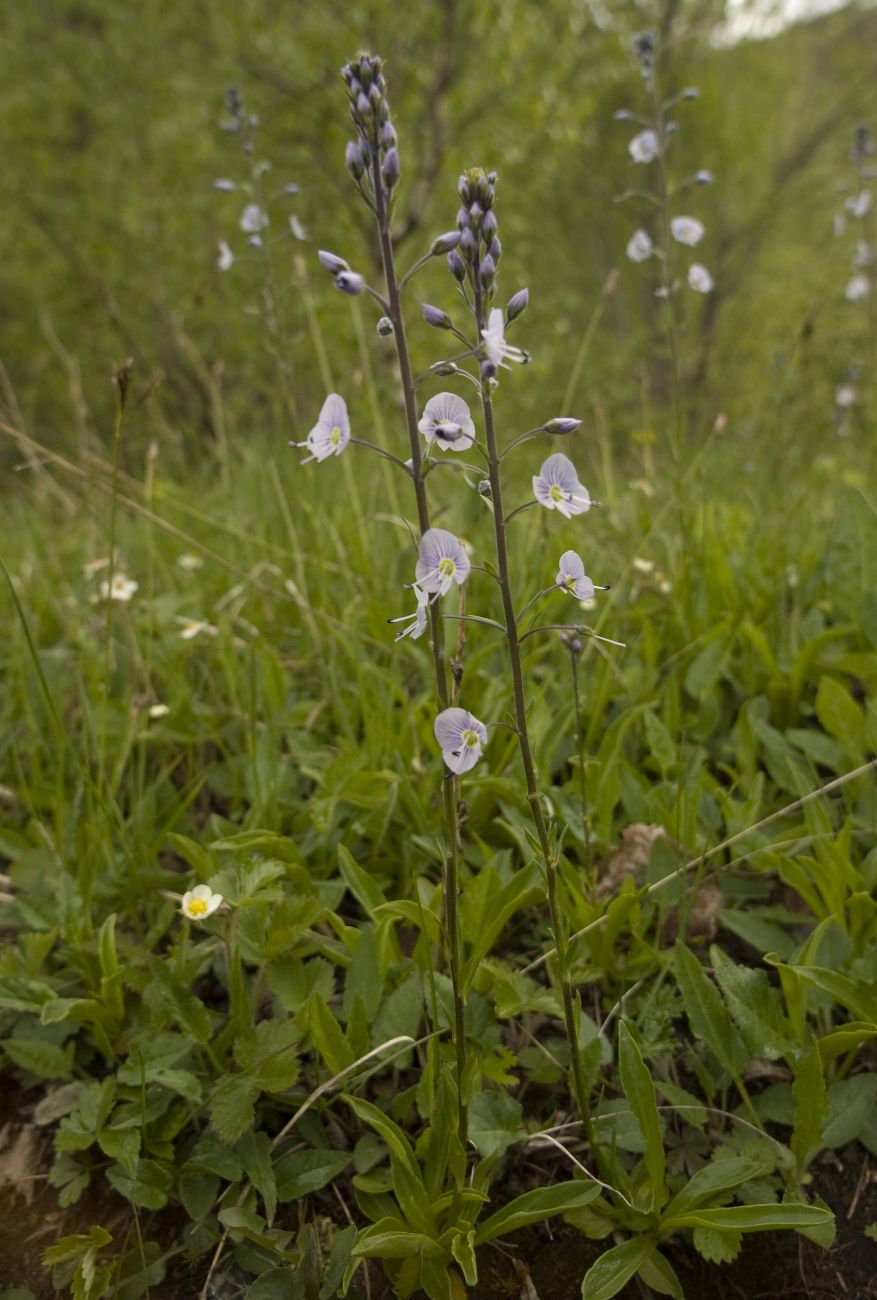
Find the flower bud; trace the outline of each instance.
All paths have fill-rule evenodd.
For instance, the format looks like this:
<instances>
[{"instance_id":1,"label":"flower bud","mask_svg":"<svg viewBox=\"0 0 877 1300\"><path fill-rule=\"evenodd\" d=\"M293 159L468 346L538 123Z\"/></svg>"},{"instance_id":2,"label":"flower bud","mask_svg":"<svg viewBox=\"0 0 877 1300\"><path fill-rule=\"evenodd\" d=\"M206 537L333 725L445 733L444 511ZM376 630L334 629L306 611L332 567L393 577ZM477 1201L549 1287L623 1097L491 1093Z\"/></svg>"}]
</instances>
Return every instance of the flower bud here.
<instances>
[{"instance_id":1,"label":"flower bud","mask_svg":"<svg viewBox=\"0 0 877 1300\"><path fill-rule=\"evenodd\" d=\"M388 316L382 316L377 323L377 332L380 337L387 337L394 334L394 327L392 322Z\"/></svg>"},{"instance_id":2,"label":"flower bud","mask_svg":"<svg viewBox=\"0 0 877 1300\"><path fill-rule=\"evenodd\" d=\"M368 97L360 91L356 101L356 111L363 120L367 119L370 115L370 103Z\"/></svg>"},{"instance_id":3,"label":"flower bud","mask_svg":"<svg viewBox=\"0 0 877 1300\"><path fill-rule=\"evenodd\" d=\"M462 231L460 243L458 247L461 254L464 259L469 262L473 262L477 252L477 244L471 228L468 227Z\"/></svg>"},{"instance_id":4,"label":"flower bud","mask_svg":"<svg viewBox=\"0 0 877 1300\"><path fill-rule=\"evenodd\" d=\"M448 253L457 247L460 241L460 233L457 229L445 233L438 237L434 240L430 250L432 255L436 256Z\"/></svg>"},{"instance_id":5,"label":"flower bud","mask_svg":"<svg viewBox=\"0 0 877 1300\"><path fill-rule=\"evenodd\" d=\"M349 270L342 270L335 276L334 283L336 288L348 295L355 296L361 293L364 288L364 279L362 275Z\"/></svg>"},{"instance_id":6,"label":"flower bud","mask_svg":"<svg viewBox=\"0 0 877 1300\"><path fill-rule=\"evenodd\" d=\"M556 417L549 420L542 426L544 430L550 434L559 435L566 435L570 434L580 427L582 421L578 419L570 417Z\"/></svg>"},{"instance_id":7,"label":"flower bud","mask_svg":"<svg viewBox=\"0 0 877 1300\"><path fill-rule=\"evenodd\" d=\"M481 361L480 371L482 380L489 380L495 378L497 371L497 367L495 363L486 358Z\"/></svg>"},{"instance_id":8,"label":"flower bud","mask_svg":"<svg viewBox=\"0 0 877 1300\"><path fill-rule=\"evenodd\" d=\"M502 247L501 242L498 237L494 237L490 243L488 250L488 254L495 264L497 265L502 255Z\"/></svg>"},{"instance_id":9,"label":"flower bud","mask_svg":"<svg viewBox=\"0 0 877 1300\"><path fill-rule=\"evenodd\" d=\"M613 119L617 121L629 121L633 117L631 110L626 108L617 109L613 114Z\"/></svg>"},{"instance_id":10,"label":"flower bud","mask_svg":"<svg viewBox=\"0 0 877 1300\"><path fill-rule=\"evenodd\" d=\"M237 187L233 180L225 178L218 178L213 181L213 188L218 191L227 192L234 191Z\"/></svg>"},{"instance_id":11,"label":"flower bud","mask_svg":"<svg viewBox=\"0 0 877 1300\"><path fill-rule=\"evenodd\" d=\"M392 190L398 182L401 170L398 153L395 148L391 148L386 154L382 166L382 174L388 189Z\"/></svg>"},{"instance_id":12,"label":"flower bud","mask_svg":"<svg viewBox=\"0 0 877 1300\"><path fill-rule=\"evenodd\" d=\"M522 314L527 309L529 298L529 293L526 287L512 295L508 302L506 309L506 321L510 322Z\"/></svg>"},{"instance_id":13,"label":"flower bud","mask_svg":"<svg viewBox=\"0 0 877 1300\"><path fill-rule=\"evenodd\" d=\"M492 238L496 235L498 223L495 214L492 210L488 210L485 214L482 223L482 236L485 242L489 244Z\"/></svg>"},{"instance_id":14,"label":"flower bud","mask_svg":"<svg viewBox=\"0 0 877 1300\"><path fill-rule=\"evenodd\" d=\"M385 120L381 129L381 143L384 149L390 149L395 147L397 143L397 138L395 130L389 120Z\"/></svg>"},{"instance_id":15,"label":"flower bud","mask_svg":"<svg viewBox=\"0 0 877 1300\"><path fill-rule=\"evenodd\" d=\"M380 110L383 98L381 91L378 85L373 83L368 92L368 98L372 109L376 112Z\"/></svg>"},{"instance_id":16,"label":"flower bud","mask_svg":"<svg viewBox=\"0 0 877 1300\"><path fill-rule=\"evenodd\" d=\"M479 277L483 286L486 288L490 286L495 278L496 270L495 264L491 255L487 254L480 264L479 271Z\"/></svg>"},{"instance_id":17,"label":"flower bud","mask_svg":"<svg viewBox=\"0 0 877 1300\"><path fill-rule=\"evenodd\" d=\"M684 101L691 101L699 98L700 94L699 88L695 87L686 87L682 92L680 97Z\"/></svg>"},{"instance_id":18,"label":"flower bud","mask_svg":"<svg viewBox=\"0 0 877 1300\"><path fill-rule=\"evenodd\" d=\"M712 183L714 178L712 172L706 169L699 169L695 176L695 180L698 185L708 185Z\"/></svg>"},{"instance_id":19,"label":"flower bud","mask_svg":"<svg viewBox=\"0 0 877 1300\"><path fill-rule=\"evenodd\" d=\"M480 228L481 222L483 215L483 208L477 201L472 203L469 209L469 223L473 230L477 232Z\"/></svg>"},{"instance_id":20,"label":"flower bud","mask_svg":"<svg viewBox=\"0 0 877 1300\"><path fill-rule=\"evenodd\" d=\"M326 250L319 250L318 254L319 260L324 269L334 276L342 272L346 272L350 270L349 264L345 260Z\"/></svg>"},{"instance_id":21,"label":"flower bud","mask_svg":"<svg viewBox=\"0 0 877 1300\"><path fill-rule=\"evenodd\" d=\"M448 254L447 259L448 269L457 281L461 283L466 279L466 266L456 249L454 249Z\"/></svg>"},{"instance_id":22,"label":"flower bud","mask_svg":"<svg viewBox=\"0 0 877 1300\"><path fill-rule=\"evenodd\" d=\"M446 377L454 375L459 372L458 366L454 362L447 361L445 362L437 362L430 366L430 371L438 376Z\"/></svg>"},{"instance_id":23,"label":"flower bud","mask_svg":"<svg viewBox=\"0 0 877 1300\"><path fill-rule=\"evenodd\" d=\"M348 170L356 180L360 179L364 172L365 168L361 149L358 142L350 141L346 144L345 159Z\"/></svg>"},{"instance_id":24,"label":"flower bud","mask_svg":"<svg viewBox=\"0 0 877 1300\"><path fill-rule=\"evenodd\" d=\"M448 330L452 328L452 322L449 316L442 310L430 304L425 303L421 305L421 310L424 321L433 327Z\"/></svg>"},{"instance_id":25,"label":"flower bud","mask_svg":"<svg viewBox=\"0 0 877 1300\"><path fill-rule=\"evenodd\" d=\"M458 193L460 198L464 204L471 202L472 196L468 179L465 175L461 175L458 182Z\"/></svg>"}]
</instances>

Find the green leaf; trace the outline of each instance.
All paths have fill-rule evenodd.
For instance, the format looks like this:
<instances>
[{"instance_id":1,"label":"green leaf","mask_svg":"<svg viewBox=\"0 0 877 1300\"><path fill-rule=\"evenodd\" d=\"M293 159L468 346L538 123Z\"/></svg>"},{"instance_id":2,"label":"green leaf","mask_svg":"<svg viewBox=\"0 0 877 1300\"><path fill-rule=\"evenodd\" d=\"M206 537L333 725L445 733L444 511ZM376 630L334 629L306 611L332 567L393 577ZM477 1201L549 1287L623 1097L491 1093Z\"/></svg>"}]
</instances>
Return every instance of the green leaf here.
<instances>
[{"instance_id":1,"label":"green leaf","mask_svg":"<svg viewBox=\"0 0 877 1300\"><path fill-rule=\"evenodd\" d=\"M737 1076L748 1061L748 1055L739 1034L733 1024L718 991L709 980L697 959L681 941L677 941L674 951L674 970L691 1029L695 1037L705 1043L721 1065L732 1077Z\"/></svg>"},{"instance_id":2,"label":"green leaf","mask_svg":"<svg viewBox=\"0 0 877 1300\"><path fill-rule=\"evenodd\" d=\"M742 1231L721 1231L711 1228L698 1227L694 1229L692 1236L694 1246L704 1259L713 1263L729 1263L735 1259L742 1247Z\"/></svg>"},{"instance_id":3,"label":"green leaf","mask_svg":"<svg viewBox=\"0 0 877 1300\"><path fill-rule=\"evenodd\" d=\"M676 761L676 747L670 734L663 722L651 709L644 714L644 721L647 746L654 757L663 777L673 768Z\"/></svg>"},{"instance_id":4,"label":"green leaf","mask_svg":"<svg viewBox=\"0 0 877 1300\"><path fill-rule=\"evenodd\" d=\"M71 1073L74 1047L72 1043L63 1049L52 1043L40 1039L19 1037L5 1040L2 1045L4 1052L16 1066L40 1078L53 1079L68 1077Z\"/></svg>"},{"instance_id":5,"label":"green leaf","mask_svg":"<svg viewBox=\"0 0 877 1300\"><path fill-rule=\"evenodd\" d=\"M254 1088L249 1078L245 1076L229 1076L219 1081L212 1092L209 1103L209 1113L212 1124L217 1134L222 1141L230 1145L237 1141L244 1132L253 1126L255 1117L253 1101L254 1097Z\"/></svg>"},{"instance_id":6,"label":"green leaf","mask_svg":"<svg viewBox=\"0 0 877 1300\"><path fill-rule=\"evenodd\" d=\"M422 997L419 976L413 971L382 1003L373 1024L371 1039L371 1045L376 1046L392 1038L403 1035L416 1039L423 1012ZM398 1058L397 1065L401 1069L406 1068L405 1059L407 1054L403 1054Z\"/></svg>"},{"instance_id":7,"label":"green leaf","mask_svg":"<svg viewBox=\"0 0 877 1300\"><path fill-rule=\"evenodd\" d=\"M538 1223L551 1217L584 1207L600 1195L599 1184L583 1180L565 1182L544 1187L522 1194L478 1225L475 1237L475 1245L481 1245L495 1238L508 1235L532 1223Z\"/></svg>"},{"instance_id":8,"label":"green leaf","mask_svg":"<svg viewBox=\"0 0 877 1300\"><path fill-rule=\"evenodd\" d=\"M522 1108L519 1102L506 1094L494 1091L477 1093L472 1100L469 1112L469 1136L483 1157L502 1154L514 1142L525 1136L522 1118Z\"/></svg>"},{"instance_id":9,"label":"green leaf","mask_svg":"<svg viewBox=\"0 0 877 1300\"><path fill-rule=\"evenodd\" d=\"M855 761L859 761L865 749L865 719L862 711L842 684L834 678L824 675L820 678L816 698L816 710L818 719L822 727L839 741L842 747Z\"/></svg>"},{"instance_id":10,"label":"green leaf","mask_svg":"<svg viewBox=\"0 0 877 1300\"><path fill-rule=\"evenodd\" d=\"M710 955L714 971L729 1011L740 1031L749 1050L754 1057L772 1060L784 1055L793 1049L791 1027L783 1012L778 991L769 984L766 971L738 966L716 945L711 945Z\"/></svg>"},{"instance_id":11,"label":"green leaf","mask_svg":"<svg viewBox=\"0 0 877 1300\"><path fill-rule=\"evenodd\" d=\"M589 1269L582 1283L582 1300L609 1300L618 1293L635 1274L655 1249L655 1241L649 1237L641 1236L632 1238L604 1252Z\"/></svg>"},{"instance_id":12,"label":"green leaf","mask_svg":"<svg viewBox=\"0 0 877 1300\"><path fill-rule=\"evenodd\" d=\"M340 1151L307 1149L288 1153L278 1160L275 1169L278 1202L285 1203L293 1201L319 1190L335 1179L352 1159L352 1153Z\"/></svg>"},{"instance_id":13,"label":"green leaf","mask_svg":"<svg viewBox=\"0 0 877 1300\"><path fill-rule=\"evenodd\" d=\"M311 996L307 1005L307 1013L310 1036L316 1049L333 1076L339 1074L356 1059L336 1018L329 1009L320 993L316 990Z\"/></svg>"},{"instance_id":14,"label":"green leaf","mask_svg":"<svg viewBox=\"0 0 877 1300\"><path fill-rule=\"evenodd\" d=\"M168 1194L173 1182L173 1173L151 1160L139 1160L133 1177L119 1164L113 1165L106 1172L107 1179L118 1192L136 1206L152 1210L162 1209L168 1202Z\"/></svg>"},{"instance_id":15,"label":"green leaf","mask_svg":"<svg viewBox=\"0 0 877 1300\"><path fill-rule=\"evenodd\" d=\"M217 1198L221 1184L219 1178L214 1174L190 1168L188 1164L183 1166L179 1177L178 1190L181 1202L190 1218L195 1222L199 1222L210 1212Z\"/></svg>"},{"instance_id":16,"label":"green leaf","mask_svg":"<svg viewBox=\"0 0 877 1300\"><path fill-rule=\"evenodd\" d=\"M671 1263L659 1250L655 1249L639 1266L639 1276L646 1285L659 1294L670 1295L675 1300L686 1300L678 1277Z\"/></svg>"},{"instance_id":17,"label":"green leaf","mask_svg":"<svg viewBox=\"0 0 877 1300\"><path fill-rule=\"evenodd\" d=\"M112 1240L110 1233L100 1226L92 1226L87 1234L76 1234L66 1236L44 1250L42 1258L45 1265L49 1267L65 1262L80 1258L88 1252L110 1244Z\"/></svg>"},{"instance_id":18,"label":"green leaf","mask_svg":"<svg viewBox=\"0 0 877 1300\"><path fill-rule=\"evenodd\" d=\"M274 1169L272 1164L270 1139L266 1133L251 1131L243 1135L238 1142L236 1148L246 1176L262 1197L264 1203L267 1222L270 1227L276 1212L277 1202L277 1189Z\"/></svg>"},{"instance_id":19,"label":"green leaf","mask_svg":"<svg viewBox=\"0 0 877 1300\"><path fill-rule=\"evenodd\" d=\"M618 1037L619 1069L623 1093L638 1122L646 1144L645 1163L651 1187L651 1206L653 1211L657 1211L663 1198L665 1162L663 1137L653 1081L635 1041L626 1022L622 1020L619 1025Z\"/></svg>"},{"instance_id":20,"label":"green leaf","mask_svg":"<svg viewBox=\"0 0 877 1300\"><path fill-rule=\"evenodd\" d=\"M123 1168L130 1178L136 1178L142 1133L136 1128L121 1130L106 1128L98 1135L98 1145L105 1155L118 1162Z\"/></svg>"},{"instance_id":21,"label":"green leaf","mask_svg":"<svg viewBox=\"0 0 877 1300\"><path fill-rule=\"evenodd\" d=\"M877 1024L877 994L862 980L856 980L840 973L820 967L804 965L794 965L791 969L800 977L814 984L848 1009L860 1020Z\"/></svg>"},{"instance_id":22,"label":"green leaf","mask_svg":"<svg viewBox=\"0 0 877 1300\"><path fill-rule=\"evenodd\" d=\"M345 846L339 844L338 857L340 872L350 891L370 918L374 919L375 909L386 901L385 896L376 882L355 860Z\"/></svg>"},{"instance_id":23,"label":"green leaf","mask_svg":"<svg viewBox=\"0 0 877 1300\"><path fill-rule=\"evenodd\" d=\"M282 1092L291 1087L298 1077L300 1067L298 1057L293 1050L299 1039L299 1031L292 1020L271 1019L259 1022L254 1028L245 1030L236 1040L234 1050L236 1060L242 1071L250 1076L255 1086L261 1091Z\"/></svg>"},{"instance_id":24,"label":"green leaf","mask_svg":"<svg viewBox=\"0 0 877 1300\"><path fill-rule=\"evenodd\" d=\"M672 1199L666 1207L662 1217L662 1221L695 1208L713 1197L724 1193L747 1182L756 1180L770 1170L766 1163L747 1158L734 1156L714 1160L696 1172Z\"/></svg>"},{"instance_id":25,"label":"green leaf","mask_svg":"<svg viewBox=\"0 0 877 1300\"><path fill-rule=\"evenodd\" d=\"M828 1114L823 1133L823 1145L829 1149L838 1148L859 1137L874 1113L877 1105L877 1073L864 1072L831 1084L827 1094Z\"/></svg>"},{"instance_id":26,"label":"green leaf","mask_svg":"<svg viewBox=\"0 0 877 1300\"><path fill-rule=\"evenodd\" d=\"M445 1254L443 1247L433 1238L425 1234L412 1232L404 1220L386 1217L360 1232L351 1252L352 1258L373 1257L384 1259L405 1259L415 1255L439 1257Z\"/></svg>"},{"instance_id":27,"label":"green leaf","mask_svg":"<svg viewBox=\"0 0 877 1300\"><path fill-rule=\"evenodd\" d=\"M283 1266L275 1268L270 1268L250 1284L246 1292L246 1300L299 1300L302 1294L299 1270Z\"/></svg>"},{"instance_id":28,"label":"green leaf","mask_svg":"<svg viewBox=\"0 0 877 1300\"><path fill-rule=\"evenodd\" d=\"M199 1044L205 1044L210 1041L213 1031L212 1017L206 1007L172 970L167 962L156 958L150 964L151 988L160 1006L179 1021L185 1031Z\"/></svg>"},{"instance_id":29,"label":"green leaf","mask_svg":"<svg viewBox=\"0 0 877 1300\"><path fill-rule=\"evenodd\" d=\"M685 1227L703 1227L723 1231L737 1231L746 1232L788 1229L819 1228L834 1220L830 1211L814 1205L768 1203L762 1204L697 1209L662 1219L661 1230L663 1234Z\"/></svg>"},{"instance_id":30,"label":"green leaf","mask_svg":"<svg viewBox=\"0 0 877 1300\"><path fill-rule=\"evenodd\" d=\"M799 1173L805 1169L810 1156L821 1148L823 1141L823 1129L828 1110L828 1105L819 1046L812 1040L796 1063L793 1090L795 1106L794 1125L791 1141L791 1149L796 1158Z\"/></svg>"}]
</instances>

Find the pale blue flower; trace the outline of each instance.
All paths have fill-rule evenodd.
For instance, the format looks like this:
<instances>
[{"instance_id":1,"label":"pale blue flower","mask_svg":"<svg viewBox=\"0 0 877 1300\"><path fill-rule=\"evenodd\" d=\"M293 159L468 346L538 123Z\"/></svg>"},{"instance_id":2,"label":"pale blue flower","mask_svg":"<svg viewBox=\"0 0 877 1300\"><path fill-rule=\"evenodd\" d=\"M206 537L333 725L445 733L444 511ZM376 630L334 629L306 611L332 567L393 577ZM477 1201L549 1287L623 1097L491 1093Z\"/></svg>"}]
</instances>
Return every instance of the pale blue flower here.
<instances>
[{"instance_id":1,"label":"pale blue flower","mask_svg":"<svg viewBox=\"0 0 877 1300\"><path fill-rule=\"evenodd\" d=\"M342 397L333 393L327 397L321 409L318 421L304 442L294 445L307 448L312 454L301 463L305 464L313 460L322 461L333 455L340 455L350 440L350 424L346 405Z\"/></svg>"},{"instance_id":2,"label":"pale blue flower","mask_svg":"<svg viewBox=\"0 0 877 1300\"><path fill-rule=\"evenodd\" d=\"M417 584L423 591L443 597L454 583L461 585L467 578L472 565L465 548L456 536L447 530L436 528L431 528L423 534L419 546L419 554L415 574Z\"/></svg>"},{"instance_id":3,"label":"pale blue flower","mask_svg":"<svg viewBox=\"0 0 877 1300\"><path fill-rule=\"evenodd\" d=\"M630 142L628 146L628 151L633 162L645 164L654 161L659 155L659 143L657 135L653 130L647 129L638 133Z\"/></svg>"},{"instance_id":4,"label":"pale blue flower","mask_svg":"<svg viewBox=\"0 0 877 1300\"><path fill-rule=\"evenodd\" d=\"M591 502L589 492L579 481L575 467L569 458L561 453L555 453L544 461L539 474L532 478L533 492L538 502L549 509L556 509L567 518L586 512L590 509Z\"/></svg>"},{"instance_id":5,"label":"pale blue flower","mask_svg":"<svg viewBox=\"0 0 877 1300\"><path fill-rule=\"evenodd\" d=\"M494 307L489 314L487 328L481 331L484 342L484 350L488 360L495 367L503 366L509 368L505 363L509 360L519 363L526 363L529 359L528 354L521 349L506 343L504 337L504 318L502 309Z\"/></svg>"},{"instance_id":6,"label":"pale blue flower","mask_svg":"<svg viewBox=\"0 0 877 1300\"><path fill-rule=\"evenodd\" d=\"M706 267L699 263L692 263L688 270L687 276L688 284L694 291L705 294L711 292L714 286L712 275Z\"/></svg>"},{"instance_id":7,"label":"pale blue flower","mask_svg":"<svg viewBox=\"0 0 877 1300\"><path fill-rule=\"evenodd\" d=\"M466 451L472 446L476 432L467 403L457 395L449 392L442 392L428 400L418 427L428 444L435 444L445 450Z\"/></svg>"},{"instance_id":8,"label":"pale blue flower","mask_svg":"<svg viewBox=\"0 0 877 1300\"><path fill-rule=\"evenodd\" d=\"M561 555L556 581L557 586L581 601L588 601L593 599L595 592L595 587L591 579L586 575L584 563L581 557L574 550L568 550Z\"/></svg>"},{"instance_id":9,"label":"pale blue flower","mask_svg":"<svg viewBox=\"0 0 877 1300\"><path fill-rule=\"evenodd\" d=\"M652 254L654 250L653 242L647 231L641 228L636 230L634 234L628 242L626 248L626 254L629 259L637 263L647 260Z\"/></svg>"},{"instance_id":10,"label":"pale blue flower","mask_svg":"<svg viewBox=\"0 0 877 1300\"><path fill-rule=\"evenodd\" d=\"M414 583L411 588L415 594L417 602L417 608L414 614L388 620L391 624L405 622L409 625L399 632L394 639L398 641L406 637L410 636L412 640L418 639L426 630L427 622L427 613L430 601L429 594Z\"/></svg>"},{"instance_id":11,"label":"pale blue flower","mask_svg":"<svg viewBox=\"0 0 877 1300\"><path fill-rule=\"evenodd\" d=\"M693 217L685 215L680 215L671 219L671 232L674 239L678 242L692 247L699 243L704 234L704 226L700 221Z\"/></svg>"},{"instance_id":12,"label":"pale blue flower","mask_svg":"<svg viewBox=\"0 0 877 1300\"><path fill-rule=\"evenodd\" d=\"M458 707L450 707L439 714L435 720L434 733L441 750L445 765L457 775L467 772L479 761L483 747L488 741L487 727L468 711Z\"/></svg>"},{"instance_id":13,"label":"pale blue flower","mask_svg":"<svg viewBox=\"0 0 877 1300\"><path fill-rule=\"evenodd\" d=\"M240 219L240 229L247 234L256 234L269 224L268 214L257 204L251 203L245 207Z\"/></svg>"}]
</instances>

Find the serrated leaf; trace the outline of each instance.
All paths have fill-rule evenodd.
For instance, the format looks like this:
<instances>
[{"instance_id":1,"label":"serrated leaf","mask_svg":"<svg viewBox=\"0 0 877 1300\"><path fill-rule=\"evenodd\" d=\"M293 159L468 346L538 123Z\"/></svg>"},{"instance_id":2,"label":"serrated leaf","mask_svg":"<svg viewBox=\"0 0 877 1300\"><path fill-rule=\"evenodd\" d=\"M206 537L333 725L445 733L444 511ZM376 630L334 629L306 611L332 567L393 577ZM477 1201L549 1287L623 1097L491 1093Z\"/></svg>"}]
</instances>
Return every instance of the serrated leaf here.
<instances>
[{"instance_id":1,"label":"serrated leaf","mask_svg":"<svg viewBox=\"0 0 877 1300\"><path fill-rule=\"evenodd\" d=\"M173 1182L173 1174L154 1161L146 1159L138 1162L134 1175L130 1175L120 1164L111 1166L106 1172L107 1179L118 1192L133 1204L139 1207L154 1210L162 1209L168 1202L168 1194Z\"/></svg>"},{"instance_id":2,"label":"serrated leaf","mask_svg":"<svg viewBox=\"0 0 877 1300\"><path fill-rule=\"evenodd\" d=\"M704 1042L724 1069L733 1076L737 1076L748 1061L748 1054L717 990L709 980L697 959L681 941L677 941L674 951L674 970L691 1029L695 1037Z\"/></svg>"},{"instance_id":3,"label":"serrated leaf","mask_svg":"<svg viewBox=\"0 0 877 1300\"><path fill-rule=\"evenodd\" d=\"M72 1043L63 1049L52 1043L40 1039L19 1037L5 1040L2 1045L4 1052L16 1066L40 1078L47 1079L66 1078L71 1073L73 1054L73 1047Z\"/></svg>"},{"instance_id":4,"label":"serrated leaf","mask_svg":"<svg viewBox=\"0 0 877 1300\"><path fill-rule=\"evenodd\" d=\"M354 1061L355 1057L336 1018L329 1009L319 992L314 992L308 1002L308 1023L311 1038L319 1054L333 1075L338 1074Z\"/></svg>"},{"instance_id":5,"label":"serrated leaf","mask_svg":"<svg viewBox=\"0 0 877 1300\"><path fill-rule=\"evenodd\" d=\"M207 1044L212 1036L212 1018L208 1010L187 985L173 972L168 963L155 958L150 964L150 972L155 996L162 1007L179 1022L189 1035L199 1044Z\"/></svg>"},{"instance_id":6,"label":"serrated leaf","mask_svg":"<svg viewBox=\"0 0 877 1300\"><path fill-rule=\"evenodd\" d=\"M503 1093L491 1091L476 1094L470 1105L469 1116L469 1136L482 1156L501 1155L511 1144L525 1136L521 1104L515 1099Z\"/></svg>"},{"instance_id":7,"label":"serrated leaf","mask_svg":"<svg viewBox=\"0 0 877 1300\"><path fill-rule=\"evenodd\" d=\"M753 1057L771 1060L779 1058L792 1050L794 1045L790 1024L783 1012L778 991L769 984L766 971L738 966L716 945L711 945L710 955L714 971L729 1011Z\"/></svg>"},{"instance_id":8,"label":"serrated leaf","mask_svg":"<svg viewBox=\"0 0 877 1300\"><path fill-rule=\"evenodd\" d=\"M735 1259L742 1245L742 1233L738 1231L720 1231L713 1228L698 1227L694 1229L692 1236L694 1246L704 1259L713 1263L729 1263Z\"/></svg>"},{"instance_id":9,"label":"serrated leaf","mask_svg":"<svg viewBox=\"0 0 877 1300\"><path fill-rule=\"evenodd\" d=\"M118 1162L130 1178L136 1177L140 1149L141 1135L138 1129L115 1130L106 1127L98 1136L98 1144L105 1155Z\"/></svg>"},{"instance_id":10,"label":"serrated leaf","mask_svg":"<svg viewBox=\"0 0 877 1300\"><path fill-rule=\"evenodd\" d=\"M227 1076L216 1085L211 1095L208 1108L212 1125L221 1140L230 1145L237 1141L245 1131L253 1126L255 1117L254 1106L255 1087L247 1076Z\"/></svg>"},{"instance_id":11,"label":"serrated leaf","mask_svg":"<svg viewBox=\"0 0 877 1300\"><path fill-rule=\"evenodd\" d=\"M235 1057L241 1069L250 1076L257 1088L269 1092L282 1092L291 1087L298 1077L300 1067L298 1058L294 1050L300 1036L294 1021L273 1019L263 1021L240 1035L235 1044Z\"/></svg>"}]
</instances>

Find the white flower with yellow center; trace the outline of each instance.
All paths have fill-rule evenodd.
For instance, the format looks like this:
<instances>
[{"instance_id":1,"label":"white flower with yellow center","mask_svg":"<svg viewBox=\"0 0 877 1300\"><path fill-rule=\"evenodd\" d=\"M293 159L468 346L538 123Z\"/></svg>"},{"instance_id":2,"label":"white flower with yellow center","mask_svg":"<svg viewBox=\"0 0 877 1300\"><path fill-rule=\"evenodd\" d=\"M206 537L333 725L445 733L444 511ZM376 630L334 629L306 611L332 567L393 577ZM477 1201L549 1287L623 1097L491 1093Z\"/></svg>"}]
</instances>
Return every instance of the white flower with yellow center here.
<instances>
[{"instance_id":1,"label":"white flower with yellow center","mask_svg":"<svg viewBox=\"0 0 877 1300\"><path fill-rule=\"evenodd\" d=\"M208 885L200 884L183 895L181 902L181 910L184 916L191 921L200 922L204 921L218 909L223 901L223 896L212 891Z\"/></svg>"},{"instance_id":2,"label":"white flower with yellow center","mask_svg":"<svg viewBox=\"0 0 877 1300\"><path fill-rule=\"evenodd\" d=\"M681 215L673 218L671 222L671 231L673 238L678 242L690 246L695 246L702 238L705 232L703 224L695 218L687 215Z\"/></svg>"},{"instance_id":3,"label":"white flower with yellow center","mask_svg":"<svg viewBox=\"0 0 877 1300\"><path fill-rule=\"evenodd\" d=\"M113 575L112 582L105 580L100 585L100 595L103 600L110 599L117 602L128 603L139 589L139 584L134 580L129 578L124 573L118 572Z\"/></svg>"},{"instance_id":4,"label":"white flower with yellow center","mask_svg":"<svg viewBox=\"0 0 877 1300\"><path fill-rule=\"evenodd\" d=\"M191 640L203 633L209 636L216 636L218 633L218 629L204 620L197 620L178 616L177 620L181 625L180 638L184 640Z\"/></svg>"}]
</instances>

